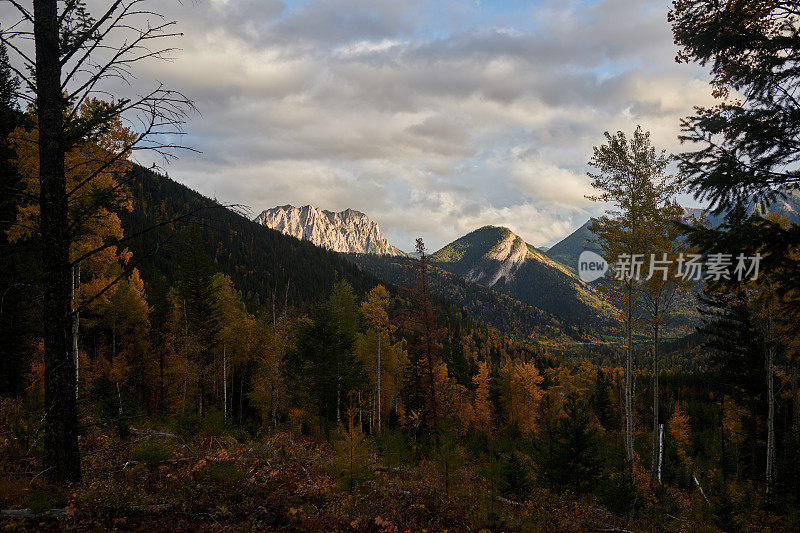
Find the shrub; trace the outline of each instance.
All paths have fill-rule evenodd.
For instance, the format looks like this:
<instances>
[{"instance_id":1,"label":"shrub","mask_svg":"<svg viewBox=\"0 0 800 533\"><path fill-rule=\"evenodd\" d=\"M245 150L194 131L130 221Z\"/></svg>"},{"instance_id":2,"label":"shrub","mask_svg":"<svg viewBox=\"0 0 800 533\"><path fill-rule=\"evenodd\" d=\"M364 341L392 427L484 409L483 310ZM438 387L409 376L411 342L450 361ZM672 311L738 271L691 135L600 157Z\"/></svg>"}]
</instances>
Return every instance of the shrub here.
<instances>
[{"instance_id":1,"label":"shrub","mask_svg":"<svg viewBox=\"0 0 800 533\"><path fill-rule=\"evenodd\" d=\"M202 426L202 418L197 414L187 411L178 414L175 421L175 431L183 437L189 439L194 437L200 430Z\"/></svg>"},{"instance_id":2,"label":"shrub","mask_svg":"<svg viewBox=\"0 0 800 533\"><path fill-rule=\"evenodd\" d=\"M512 452L503 464L502 471L501 485L503 494L507 497L519 501L524 501L528 499L531 493L532 485L528 466L518 452Z\"/></svg>"},{"instance_id":3,"label":"shrub","mask_svg":"<svg viewBox=\"0 0 800 533\"><path fill-rule=\"evenodd\" d=\"M625 472L604 477L597 488L596 493L603 505L612 512L620 516L625 515L629 512L635 503L637 498L637 489Z\"/></svg>"},{"instance_id":4,"label":"shrub","mask_svg":"<svg viewBox=\"0 0 800 533\"><path fill-rule=\"evenodd\" d=\"M146 465L153 472L159 464L172 458L172 452L167 446L157 441L151 439L141 443L132 450L132 460Z\"/></svg>"}]
</instances>

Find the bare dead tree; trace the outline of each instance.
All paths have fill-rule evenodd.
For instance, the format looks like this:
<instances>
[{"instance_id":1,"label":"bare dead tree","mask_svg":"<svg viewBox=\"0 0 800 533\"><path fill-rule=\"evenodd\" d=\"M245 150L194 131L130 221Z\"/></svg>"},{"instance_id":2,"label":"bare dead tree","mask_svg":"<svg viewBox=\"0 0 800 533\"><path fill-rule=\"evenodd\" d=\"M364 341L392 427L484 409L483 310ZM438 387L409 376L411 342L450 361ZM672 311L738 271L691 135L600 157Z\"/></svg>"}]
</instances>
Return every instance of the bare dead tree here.
<instances>
[{"instance_id":1,"label":"bare dead tree","mask_svg":"<svg viewBox=\"0 0 800 533\"><path fill-rule=\"evenodd\" d=\"M115 93L132 90L133 68L140 62L151 59L168 59L173 48L161 45L179 35L175 30L175 21L169 21L149 6L159 4L150 0L111 0L98 14L91 13L84 0L32 0L32 10L17 0L6 0L18 14L18 20L0 33L0 39L12 54L12 69L22 82L18 97L32 105L38 122L39 194L43 301L42 307L45 375L44 476L54 482L78 481L81 477L80 455L78 450L75 363L73 351L73 330L78 311L71 298L71 271L84 260L118 242L108 242L75 258L70 259L70 245L84 220L108 198L96 193L94 201L86 203L82 212L70 213L70 203L93 194L87 187L96 177L120 160L142 150L154 152L166 161L174 156L174 148L185 148L175 141L194 106L187 97L160 84L138 96L118 98ZM96 139L112 121L121 121L136 133L131 140L92 171L88 171L74 187L67 186L65 162L65 154L79 143ZM94 99L111 100L106 106L83 106Z\"/></svg>"}]
</instances>

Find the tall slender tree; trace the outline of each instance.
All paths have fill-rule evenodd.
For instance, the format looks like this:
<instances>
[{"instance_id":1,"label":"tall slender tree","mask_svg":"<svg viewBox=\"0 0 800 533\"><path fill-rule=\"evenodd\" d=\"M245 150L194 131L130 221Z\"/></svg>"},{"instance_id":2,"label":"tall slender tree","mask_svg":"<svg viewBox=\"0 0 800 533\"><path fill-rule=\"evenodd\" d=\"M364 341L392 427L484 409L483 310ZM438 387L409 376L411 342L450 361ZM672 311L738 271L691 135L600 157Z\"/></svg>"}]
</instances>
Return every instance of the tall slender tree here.
<instances>
[{"instance_id":1,"label":"tall slender tree","mask_svg":"<svg viewBox=\"0 0 800 533\"><path fill-rule=\"evenodd\" d=\"M193 347L184 355L188 358L193 358L198 370L199 410L201 416L205 414L208 371L217 351L218 336L221 329L217 287L213 282L213 266L204 248L198 231L191 231L183 247L183 257L179 274L178 295L183 307L186 339L186 345Z\"/></svg>"},{"instance_id":2,"label":"tall slender tree","mask_svg":"<svg viewBox=\"0 0 800 533\"><path fill-rule=\"evenodd\" d=\"M0 34L0 39L15 56L9 66L20 79L21 89L17 96L34 105L38 121L39 193L43 306L42 313L45 377L45 406L43 464L45 477L56 482L75 481L81 478L80 457L78 446L73 339L72 273L75 265L114 244L104 243L72 259L68 251L73 236L68 214L69 199L83 192L83 186L95 176L89 172L83 184L67 189L65 155L74 144L96 136L113 118L124 117L141 126L129 145L119 152L118 158L134 149L150 148L166 155L172 144L158 135L177 132L192 104L179 93L159 87L139 97L119 100L110 106L97 108L91 116L77 117L82 104L100 93L107 94L109 82L129 80L132 65L143 59L165 57L169 49L153 47L159 37L171 36L172 21L151 24L147 21L154 13L143 5L147 0L115 0L105 4L95 18L83 0L33 0L32 11L16 1L10 3L20 17ZM22 42L33 40L33 56Z\"/></svg>"},{"instance_id":3,"label":"tall slender tree","mask_svg":"<svg viewBox=\"0 0 800 533\"><path fill-rule=\"evenodd\" d=\"M382 376L381 355L381 346L384 334L390 326L390 323L387 310L389 302L389 292L381 285L379 285L370 292L365 300L361 305L361 312L367 325L377 331L378 335L376 362L376 389L375 394L376 410L376 428L379 433L381 430L382 411L381 404L381 380Z\"/></svg>"},{"instance_id":4,"label":"tall slender tree","mask_svg":"<svg viewBox=\"0 0 800 533\"><path fill-rule=\"evenodd\" d=\"M438 356L439 342L443 334L437 322L437 313L431 299L428 276L429 261L423 240L419 237L416 241L416 251L419 257L414 266L414 281L410 294L412 308L404 315L404 328L414 337L414 346L411 357L411 364L407 369L407 392L421 389L424 399L422 417L434 437L438 433L441 412L438 403L438 389L437 368L440 360ZM415 404L414 397L416 393L407 393L409 406L413 409Z\"/></svg>"},{"instance_id":5,"label":"tall slender tree","mask_svg":"<svg viewBox=\"0 0 800 533\"><path fill-rule=\"evenodd\" d=\"M671 158L665 151L658 151L651 145L649 133L638 126L630 139L621 131L612 136L606 131L606 144L594 148L589 165L598 171L587 173L592 180L592 187L600 193L595 196L589 196L591 200L612 203L605 216L593 218L589 229L597 235L596 241L600 246L608 263L616 264L616 276L602 287L621 310L620 318L625 330L625 449L630 479L635 482L635 456L634 447L635 425L633 403L633 332L642 318L639 302L643 273L643 259L649 249L648 229L659 210L674 193L674 180L666 171Z\"/></svg>"},{"instance_id":6,"label":"tall slender tree","mask_svg":"<svg viewBox=\"0 0 800 533\"><path fill-rule=\"evenodd\" d=\"M651 481L660 483L663 448L662 444L660 416L660 342L663 329L668 322L677 302L692 285L693 281L683 278L679 269L681 257L690 250L681 234L684 209L674 201L673 195L679 193L679 185L675 178L671 176L659 192L660 196L653 212L649 214L645 230L647 246L645 250L644 265L647 274L642 285L642 300L646 313L646 324L652 338L651 355L653 378L653 434L651 458Z\"/></svg>"}]
</instances>

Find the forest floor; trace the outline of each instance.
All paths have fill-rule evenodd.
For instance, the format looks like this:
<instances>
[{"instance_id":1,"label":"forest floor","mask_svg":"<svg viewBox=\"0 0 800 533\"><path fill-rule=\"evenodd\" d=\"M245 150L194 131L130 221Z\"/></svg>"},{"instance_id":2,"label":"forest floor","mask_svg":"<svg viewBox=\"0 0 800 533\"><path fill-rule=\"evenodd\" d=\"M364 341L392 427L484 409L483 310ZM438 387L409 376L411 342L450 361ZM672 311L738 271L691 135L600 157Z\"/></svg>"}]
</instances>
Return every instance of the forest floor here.
<instances>
[{"instance_id":1,"label":"forest floor","mask_svg":"<svg viewBox=\"0 0 800 533\"><path fill-rule=\"evenodd\" d=\"M620 517L596 505L591 497L578 498L535 487L523 503L498 496L487 481L486 473L477 465L465 460L446 477L434 462L424 460L413 465L386 466L366 447L348 449L285 433L264 436L256 441L239 442L230 435L218 436L199 433L190 438L162 430L134 428L123 438L109 428L82 437L84 481L73 487L54 487L35 477L35 472L13 472L19 461L12 461L9 440L0 463L0 530L99 530L166 531L218 530L343 531L622 531L707 530L691 516L673 516L668 513Z\"/></svg>"}]
</instances>

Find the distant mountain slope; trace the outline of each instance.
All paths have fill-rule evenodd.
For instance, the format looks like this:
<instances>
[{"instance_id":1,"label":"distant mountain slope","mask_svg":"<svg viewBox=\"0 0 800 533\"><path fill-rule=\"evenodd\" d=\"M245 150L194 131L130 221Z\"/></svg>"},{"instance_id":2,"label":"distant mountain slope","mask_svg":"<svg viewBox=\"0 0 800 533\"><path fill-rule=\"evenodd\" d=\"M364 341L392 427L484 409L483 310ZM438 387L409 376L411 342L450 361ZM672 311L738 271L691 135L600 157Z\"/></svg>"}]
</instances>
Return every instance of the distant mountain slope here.
<instances>
[{"instance_id":1,"label":"distant mountain slope","mask_svg":"<svg viewBox=\"0 0 800 533\"><path fill-rule=\"evenodd\" d=\"M577 266L578 258L584 250L588 250L600 252L600 247L591 241L596 237L588 228L592 220L589 220L571 234L548 249L545 254L549 257L568 267L573 269Z\"/></svg>"},{"instance_id":2,"label":"distant mountain slope","mask_svg":"<svg viewBox=\"0 0 800 533\"><path fill-rule=\"evenodd\" d=\"M591 328L571 324L541 309L535 307L436 266L430 268L429 284L433 293L459 306L472 318L493 327L502 333L520 339L539 343L548 347L551 352L571 353L575 355L585 355L586 350L592 350L596 353L603 353L606 348L605 343L596 341L600 335L609 333L610 329L599 326ZM350 254L346 256L364 269L393 284L409 287L413 280L413 274L409 267L413 265L414 258Z\"/></svg>"},{"instance_id":3,"label":"distant mountain slope","mask_svg":"<svg viewBox=\"0 0 800 533\"><path fill-rule=\"evenodd\" d=\"M579 255L584 250L599 252L599 248L593 241L596 236L587 228L592 223L590 219L575 231L548 249L544 254L573 270L577 264ZM779 198L768 204L752 202L748 207L748 212L763 215L767 213L776 213L786 217L793 223L800 223L800 190L788 190L784 198ZM703 214L707 217L712 226L716 226L724 222L724 215L715 215L701 208L684 208L686 215L698 218Z\"/></svg>"},{"instance_id":4,"label":"distant mountain slope","mask_svg":"<svg viewBox=\"0 0 800 533\"><path fill-rule=\"evenodd\" d=\"M406 255L401 251L387 242L376 223L363 213L350 209L339 212L322 210L310 205L299 207L285 205L266 210L256 217L255 222L299 239L307 240L318 246L337 252L352 253L365 253L381 255Z\"/></svg>"},{"instance_id":5,"label":"distant mountain slope","mask_svg":"<svg viewBox=\"0 0 800 533\"><path fill-rule=\"evenodd\" d=\"M605 319L607 307L593 290L583 283L562 265L526 243L523 239L504 227L485 226L458 239L431 255L431 261L435 265L481 285L494 289L522 302L560 317L563 321L575 324L595 324Z\"/></svg>"},{"instance_id":6,"label":"distant mountain slope","mask_svg":"<svg viewBox=\"0 0 800 533\"><path fill-rule=\"evenodd\" d=\"M134 204L133 212L119 212L127 236L200 207L208 207L190 219L191 225L175 224L160 227L126 243L146 281L163 274L171 284L175 282L182 255L182 248L189 231L198 231L207 252L220 271L230 276L250 306L267 305L274 291L283 295L288 283L290 304L310 305L325 297L339 277L347 279L360 294L380 283L373 275L366 273L337 253L320 248L307 241L300 241L260 225L175 181L140 167L135 167L136 177L128 184Z\"/></svg>"},{"instance_id":7,"label":"distant mountain slope","mask_svg":"<svg viewBox=\"0 0 800 533\"><path fill-rule=\"evenodd\" d=\"M788 218L791 223L795 224L800 223L800 189L788 189L781 198L778 198L774 201L769 203L761 202L755 203L751 206L751 210L759 215L763 216L767 213L774 213Z\"/></svg>"}]
</instances>

